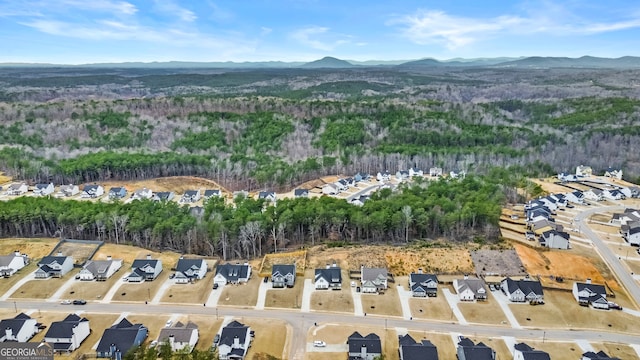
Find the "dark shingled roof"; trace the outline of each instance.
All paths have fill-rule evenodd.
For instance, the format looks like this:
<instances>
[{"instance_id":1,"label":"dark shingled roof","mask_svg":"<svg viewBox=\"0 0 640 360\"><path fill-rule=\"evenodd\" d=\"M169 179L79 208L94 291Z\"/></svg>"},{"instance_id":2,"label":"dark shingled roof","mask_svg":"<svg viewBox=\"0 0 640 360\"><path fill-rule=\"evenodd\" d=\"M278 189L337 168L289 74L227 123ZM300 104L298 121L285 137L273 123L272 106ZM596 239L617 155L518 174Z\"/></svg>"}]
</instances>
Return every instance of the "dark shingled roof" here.
<instances>
[{"instance_id":1,"label":"dark shingled roof","mask_svg":"<svg viewBox=\"0 0 640 360\"><path fill-rule=\"evenodd\" d=\"M131 324L125 317L117 324L113 325L109 328L105 330L96 350L100 353L110 353L111 346L113 343L117 350L124 354L132 347L134 346L134 342L138 334L141 329L147 329L141 324Z\"/></svg>"},{"instance_id":2,"label":"dark shingled roof","mask_svg":"<svg viewBox=\"0 0 640 360\"><path fill-rule=\"evenodd\" d=\"M356 331L352 335L348 337L349 353L359 353L362 347L366 347L368 354L381 354L381 344L379 336L374 333L371 333L364 337Z\"/></svg>"}]
</instances>

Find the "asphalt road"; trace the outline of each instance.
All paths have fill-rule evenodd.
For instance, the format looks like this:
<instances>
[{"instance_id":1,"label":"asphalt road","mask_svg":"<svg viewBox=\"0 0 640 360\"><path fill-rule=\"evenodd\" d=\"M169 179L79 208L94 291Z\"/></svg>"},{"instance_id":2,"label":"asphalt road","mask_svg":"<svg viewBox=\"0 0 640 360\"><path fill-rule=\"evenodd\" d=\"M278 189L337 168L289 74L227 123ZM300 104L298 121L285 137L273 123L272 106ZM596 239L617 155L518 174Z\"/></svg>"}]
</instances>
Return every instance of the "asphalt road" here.
<instances>
[{"instance_id":1,"label":"asphalt road","mask_svg":"<svg viewBox=\"0 0 640 360\"><path fill-rule=\"evenodd\" d=\"M589 216L601 212L624 210L625 206L607 206L605 207L597 206L590 209L586 210L578 214L575 218L575 223L582 234L584 234L593 244L605 262L609 267L617 278L625 288L636 304L640 304L640 287L631 274L623 265L617 255L611 251L599 236L591 230L586 222Z\"/></svg>"},{"instance_id":2,"label":"asphalt road","mask_svg":"<svg viewBox=\"0 0 640 360\"><path fill-rule=\"evenodd\" d=\"M43 301L19 301L14 305L13 301L0 302L0 308L36 309L43 311L74 311L81 310L94 313L120 313L127 312L151 314L189 314L193 316L200 314L239 317L250 317L282 320L288 323L292 328L288 354L290 359L302 359L306 349L307 333L315 324L345 324L409 329L416 330L456 333L494 337L510 336L520 339L543 339L559 341L573 341L577 339L600 342L620 342L630 344L640 344L640 335L610 332L599 330L547 329L515 329L503 326L477 325L462 325L455 323L419 320L406 320L399 318L388 318L371 315L359 317L348 314L342 314L319 312L302 313L296 310L255 310L251 308L238 308L226 307L214 308L191 305L151 305L127 303L111 303L107 304L89 303L83 306L67 305Z\"/></svg>"}]
</instances>

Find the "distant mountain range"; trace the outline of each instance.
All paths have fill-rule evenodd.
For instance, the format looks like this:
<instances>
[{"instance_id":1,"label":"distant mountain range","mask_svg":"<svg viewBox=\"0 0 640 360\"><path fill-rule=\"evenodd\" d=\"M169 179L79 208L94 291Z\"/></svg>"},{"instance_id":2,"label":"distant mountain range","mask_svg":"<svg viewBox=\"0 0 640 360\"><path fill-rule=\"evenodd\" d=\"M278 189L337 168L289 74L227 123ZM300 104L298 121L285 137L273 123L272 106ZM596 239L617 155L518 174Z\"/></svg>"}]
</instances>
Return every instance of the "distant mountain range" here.
<instances>
[{"instance_id":1,"label":"distant mountain range","mask_svg":"<svg viewBox=\"0 0 640 360\"><path fill-rule=\"evenodd\" d=\"M288 62L278 61L256 62L188 62L179 61L161 62L134 62L112 63L100 63L76 65L49 64L43 63L0 63L0 67L66 67L89 68L143 68L158 69L165 68L169 69L208 68L237 69L266 69L270 68L279 69L287 68L320 69L325 68L330 69L374 67L389 67L401 69L416 69L456 67L482 67L505 68L640 68L640 57L628 56L617 58L607 58L584 56L579 58L559 57L535 57L508 58L504 57L492 58L438 60L430 58L415 60L378 61L374 60L364 61L355 61L339 59L334 57L326 57L310 62Z\"/></svg>"}]
</instances>

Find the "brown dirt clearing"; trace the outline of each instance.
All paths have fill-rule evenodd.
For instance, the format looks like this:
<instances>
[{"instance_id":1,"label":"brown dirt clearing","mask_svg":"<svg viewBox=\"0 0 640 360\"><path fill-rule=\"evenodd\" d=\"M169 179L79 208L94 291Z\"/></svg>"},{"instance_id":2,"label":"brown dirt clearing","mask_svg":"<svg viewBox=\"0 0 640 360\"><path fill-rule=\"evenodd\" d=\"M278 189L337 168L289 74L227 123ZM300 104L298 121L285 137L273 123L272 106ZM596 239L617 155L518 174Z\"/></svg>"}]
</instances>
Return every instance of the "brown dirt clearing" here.
<instances>
[{"instance_id":1,"label":"brown dirt clearing","mask_svg":"<svg viewBox=\"0 0 640 360\"><path fill-rule=\"evenodd\" d=\"M36 262L45 256L49 255L58 243L60 239L54 238L2 238L0 241L0 255L7 255L12 253L17 250L24 254L27 254L32 261Z\"/></svg>"}]
</instances>

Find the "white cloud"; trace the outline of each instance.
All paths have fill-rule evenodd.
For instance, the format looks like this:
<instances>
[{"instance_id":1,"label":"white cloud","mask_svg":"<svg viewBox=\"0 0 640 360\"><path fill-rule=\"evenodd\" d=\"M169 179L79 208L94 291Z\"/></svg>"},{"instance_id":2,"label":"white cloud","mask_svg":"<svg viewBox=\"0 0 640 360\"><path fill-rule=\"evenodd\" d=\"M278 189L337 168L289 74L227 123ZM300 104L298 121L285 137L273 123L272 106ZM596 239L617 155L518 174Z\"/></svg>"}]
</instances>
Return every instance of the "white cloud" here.
<instances>
[{"instance_id":1,"label":"white cloud","mask_svg":"<svg viewBox=\"0 0 640 360\"><path fill-rule=\"evenodd\" d=\"M184 8L173 2L168 0L155 0L155 8L159 11L168 14L176 16L182 21L187 22L194 22L197 18L196 14L192 11L188 9Z\"/></svg>"},{"instance_id":2,"label":"white cloud","mask_svg":"<svg viewBox=\"0 0 640 360\"><path fill-rule=\"evenodd\" d=\"M268 27L261 27L261 30L260 34L261 36L265 36L269 34L273 31L273 29Z\"/></svg>"},{"instance_id":3,"label":"white cloud","mask_svg":"<svg viewBox=\"0 0 640 360\"><path fill-rule=\"evenodd\" d=\"M324 51L332 51L338 46L350 43L350 36L330 33L328 27L312 26L296 30L289 35L289 36L304 45L311 48Z\"/></svg>"},{"instance_id":4,"label":"white cloud","mask_svg":"<svg viewBox=\"0 0 640 360\"><path fill-rule=\"evenodd\" d=\"M399 26L401 35L418 44L441 44L451 50L463 47L481 40L502 34L511 34L522 35L542 33L555 36L574 35L587 35L636 28L640 27L640 17L629 19L602 23L587 21L556 7L552 7L549 12L539 11L531 12L527 16L511 15L505 15L489 18L455 16L439 10L419 10L415 13L397 17L389 21L386 25ZM558 15L564 13L563 17Z\"/></svg>"},{"instance_id":5,"label":"white cloud","mask_svg":"<svg viewBox=\"0 0 640 360\"><path fill-rule=\"evenodd\" d=\"M124 1L96 0L62 0L60 3L61 6L69 6L74 8L83 10L108 12L113 13L116 15L134 15L138 10L136 6L128 2Z\"/></svg>"}]
</instances>

